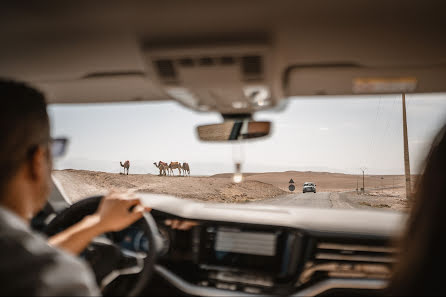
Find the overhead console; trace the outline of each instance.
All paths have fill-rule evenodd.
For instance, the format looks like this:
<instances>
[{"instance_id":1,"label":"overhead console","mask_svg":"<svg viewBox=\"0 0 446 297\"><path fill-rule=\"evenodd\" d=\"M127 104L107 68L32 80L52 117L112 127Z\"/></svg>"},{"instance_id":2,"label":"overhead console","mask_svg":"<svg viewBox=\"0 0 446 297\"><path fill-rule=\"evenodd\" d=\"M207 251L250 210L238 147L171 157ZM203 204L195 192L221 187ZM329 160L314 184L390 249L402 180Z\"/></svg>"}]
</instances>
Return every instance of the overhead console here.
<instances>
[{"instance_id":1,"label":"overhead console","mask_svg":"<svg viewBox=\"0 0 446 297\"><path fill-rule=\"evenodd\" d=\"M274 58L271 45L267 40L262 40L230 42L232 40L206 42L201 40L199 44L188 42L161 44L154 42L146 42L143 49L146 58L149 71L158 81L167 95L177 101L190 108L201 111L218 111L223 114L239 114L248 113L275 106L282 97L280 93L280 76L273 73Z\"/></svg>"}]
</instances>

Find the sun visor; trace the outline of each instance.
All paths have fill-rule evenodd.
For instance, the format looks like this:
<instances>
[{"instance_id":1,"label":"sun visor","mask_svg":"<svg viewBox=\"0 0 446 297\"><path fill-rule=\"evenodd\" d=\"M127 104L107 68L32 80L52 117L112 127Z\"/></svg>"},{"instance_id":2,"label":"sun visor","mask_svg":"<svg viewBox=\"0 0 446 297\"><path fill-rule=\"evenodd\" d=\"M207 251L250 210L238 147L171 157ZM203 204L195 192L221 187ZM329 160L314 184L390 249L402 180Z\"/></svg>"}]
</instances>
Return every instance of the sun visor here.
<instances>
[{"instance_id":1,"label":"sun visor","mask_svg":"<svg viewBox=\"0 0 446 297\"><path fill-rule=\"evenodd\" d=\"M446 66L418 67L414 67L370 68L352 65L348 66L315 66L302 65L290 67L287 72L285 83L286 96L334 95L376 94L411 93L423 93L446 92L446 86L443 81L446 76Z\"/></svg>"}]
</instances>

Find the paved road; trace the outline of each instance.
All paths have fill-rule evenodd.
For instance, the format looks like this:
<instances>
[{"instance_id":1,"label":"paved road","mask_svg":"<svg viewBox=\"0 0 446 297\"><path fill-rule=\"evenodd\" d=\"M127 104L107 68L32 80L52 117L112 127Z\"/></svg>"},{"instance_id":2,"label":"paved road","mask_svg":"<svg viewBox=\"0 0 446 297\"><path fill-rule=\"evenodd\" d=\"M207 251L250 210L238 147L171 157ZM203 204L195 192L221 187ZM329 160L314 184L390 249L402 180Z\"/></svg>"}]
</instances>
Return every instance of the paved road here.
<instances>
[{"instance_id":1,"label":"paved road","mask_svg":"<svg viewBox=\"0 0 446 297\"><path fill-rule=\"evenodd\" d=\"M252 203L258 204L269 205L294 206L299 207L327 208L335 208L350 209L355 207L342 198L342 194L329 192L319 192L317 193L305 193L289 194L270 199Z\"/></svg>"}]
</instances>

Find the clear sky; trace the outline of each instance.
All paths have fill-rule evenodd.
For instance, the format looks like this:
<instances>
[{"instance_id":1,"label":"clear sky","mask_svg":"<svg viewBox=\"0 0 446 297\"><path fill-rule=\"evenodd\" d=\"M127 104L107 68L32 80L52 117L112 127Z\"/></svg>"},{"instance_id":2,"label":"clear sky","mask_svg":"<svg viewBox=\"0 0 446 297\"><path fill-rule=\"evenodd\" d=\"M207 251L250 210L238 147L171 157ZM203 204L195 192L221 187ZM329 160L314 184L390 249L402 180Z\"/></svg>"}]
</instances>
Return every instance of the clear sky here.
<instances>
[{"instance_id":1,"label":"clear sky","mask_svg":"<svg viewBox=\"0 0 446 297\"><path fill-rule=\"evenodd\" d=\"M56 169L68 168L120 172L119 160L131 160L130 173L159 173L152 163L161 160L168 162L172 161L189 162L193 175L209 175L224 172L232 172L234 156L241 149L243 157L243 171L250 172L300 170L358 173L360 167L367 167L370 174L400 174L404 173L401 101L401 95L329 97L291 97L282 110L260 112L255 115L256 120L269 120L273 122L273 131L271 137L236 145L225 143L203 143L198 140L195 133L195 127L200 124L220 122L222 118L216 113L201 113L190 110L174 102L73 105L53 105L49 107L53 136L65 136L70 138L69 150L66 156L56 161ZM414 173L418 172L434 136L446 121L446 94L406 95L411 166Z\"/></svg>"}]
</instances>

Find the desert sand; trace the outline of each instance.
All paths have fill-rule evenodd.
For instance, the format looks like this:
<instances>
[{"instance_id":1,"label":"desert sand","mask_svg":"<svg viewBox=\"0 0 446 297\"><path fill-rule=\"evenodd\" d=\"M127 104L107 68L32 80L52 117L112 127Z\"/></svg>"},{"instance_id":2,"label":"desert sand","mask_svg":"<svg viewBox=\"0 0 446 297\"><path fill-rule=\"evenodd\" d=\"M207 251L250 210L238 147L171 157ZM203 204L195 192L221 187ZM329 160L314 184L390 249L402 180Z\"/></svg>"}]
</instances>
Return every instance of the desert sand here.
<instances>
[{"instance_id":1,"label":"desert sand","mask_svg":"<svg viewBox=\"0 0 446 297\"><path fill-rule=\"evenodd\" d=\"M149 193L166 194L188 199L193 199L206 202L239 203L264 200L292 194L288 188L290 179L294 180L296 188L294 194L301 193L301 188L304 182L316 182L318 192L337 192L342 194L341 198L356 208L387 208L397 210L408 210L407 201L405 197L404 176L365 176L366 194L357 196L356 191L357 182L361 188L362 179L355 175L321 172L300 172L294 171L258 173L245 173L243 183L238 184L232 183L232 174L227 173L210 176L193 176L189 177L175 176L158 176L150 174L135 174L125 175L104 172L66 169L54 171L53 175L62 186L66 195L74 202L90 196L107 193L110 189L126 190L130 189L135 191Z\"/></svg>"},{"instance_id":2,"label":"desert sand","mask_svg":"<svg viewBox=\"0 0 446 297\"><path fill-rule=\"evenodd\" d=\"M239 184L232 183L230 179L209 177L158 176L149 174L138 174L122 175L113 173L79 170L58 170L53 172L53 176L57 179L62 186L66 195L74 202L89 196L107 193L110 189L125 190L131 189L139 192L165 194L202 201L230 203L237 202L244 202L260 200L286 194L286 192L273 185L259 181L249 180Z\"/></svg>"},{"instance_id":3,"label":"desert sand","mask_svg":"<svg viewBox=\"0 0 446 297\"><path fill-rule=\"evenodd\" d=\"M288 191L289 181L293 179L297 190L301 190L302 185L306 182L314 182L317 186L317 190L321 192L340 192L356 190L357 183L360 189L362 186L362 176L338 173L320 172L309 172L288 171L284 172L250 173L245 174L247 180L254 180L259 181L273 185L285 191ZM400 175L366 175L364 179L365 188L368 190L386 188L399 188L404 186L404 176ZM213 177L226 178L230 178L232 175L228 173L211 176Z\"/></svg>"}]
</instances>

